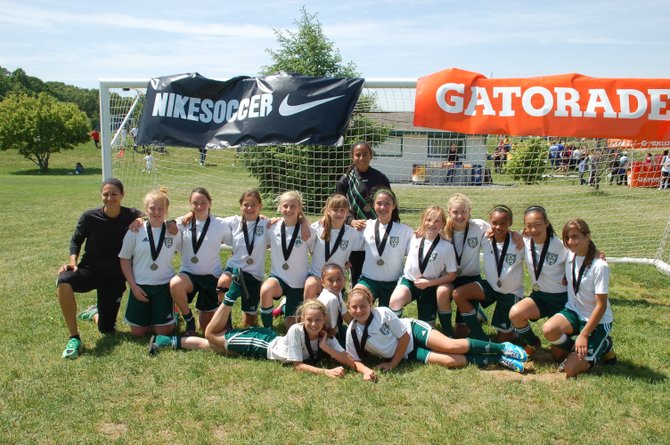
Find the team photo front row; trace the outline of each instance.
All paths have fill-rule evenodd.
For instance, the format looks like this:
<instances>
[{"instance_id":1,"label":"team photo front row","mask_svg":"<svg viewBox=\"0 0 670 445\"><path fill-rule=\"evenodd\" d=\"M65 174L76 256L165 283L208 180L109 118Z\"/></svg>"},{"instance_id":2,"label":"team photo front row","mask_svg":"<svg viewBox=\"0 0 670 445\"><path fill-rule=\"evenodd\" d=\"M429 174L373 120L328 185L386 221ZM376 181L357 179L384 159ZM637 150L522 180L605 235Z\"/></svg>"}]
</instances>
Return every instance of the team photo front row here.
<instances>
[{"instance_id":1,"label":"team photo front row","mask_svg":"<svg viewBox=\"0 0 670 445\"><path fill-rule=\"evenodd\" d=\"M245 191L239 199L240 214L224 218L211 215L212 197L205 188L195 188L190 195L190 212L174 221L167 221L169 199L165 188L147 193L142 211L121 206L125 190L120 180L111 178L101 185L102 207L83 212L70 242L70 261L58 270L57 295L70 336L62 358L77 358L83 349L77 320L93 320L102 334L113 333L126 285L130 288L124 318L134 337L151 336L148 349L153 355L163 348L207 349L224 354L264 358L292 364L296 370L342 378L347 367L361 373L365 380L376 381L379 372L392 370L405 360L451 367L501 365L521 374L545 337L560 371L571 377L589 371L597 362L616 362L611 333L613 317L609 301L609 266L596 249L587 223L579 218L568 221L557 235L543 206L531 206L524 211L522 232L512 232L513 213L506 205L492 207L488 221L471 218L471 203L465 195L456 193L449 198L446 211L434 205L424 210L416 231L400 221L396 196L388 185L366 191L365 202L349 192L328 197L319 220L310 224L303 212L302 196L296 191L283 192L278 198L278 219L262 216L262 198L256 190ZM97 303L78 314L75 294L97 290ZM494 305L490 324L498 331L490 340L481 326L487 319L482 309ZM238 299L242 310L241 327L233 328L231 312ZM286 332L282 337L273 328L273 318L284 315ZM403 309L416 300L417 318L403 318ZM532 291L524 296L523 263L529 272ZM222 244L233 248L224 269L220 256ZM186 327L178 336L175 305ZM346 292L345 271L351 267L352 288ZM324 357L339 364L332 368L318 367ZM534 332L531 323L546 318L540 333ZM174 273L173 258L180 253L179 273ZM269 248L271 270L266 278L265 265Z\"/></svg>"}]
</instances>

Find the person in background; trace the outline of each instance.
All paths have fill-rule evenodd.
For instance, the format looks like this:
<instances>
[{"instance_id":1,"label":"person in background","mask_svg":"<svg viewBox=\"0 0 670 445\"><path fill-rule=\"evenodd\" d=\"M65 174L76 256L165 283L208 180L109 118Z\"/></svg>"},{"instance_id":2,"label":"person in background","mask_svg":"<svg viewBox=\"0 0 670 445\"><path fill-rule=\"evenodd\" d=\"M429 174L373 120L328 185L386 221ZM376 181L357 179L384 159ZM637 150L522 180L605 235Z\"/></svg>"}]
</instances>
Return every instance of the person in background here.
<instances>
[{"instance_id":1,"label":"person in background","mask_svg":"<svg viewBox=\"0 0 670 445\"><path fill-rule=\"evenodd\" d=\"M94 129L90 134L93 141L96 147L96 148L100 149L101 148L100 141L100 133L97 131L99 130Z\"/></svg>"}]
</instances>

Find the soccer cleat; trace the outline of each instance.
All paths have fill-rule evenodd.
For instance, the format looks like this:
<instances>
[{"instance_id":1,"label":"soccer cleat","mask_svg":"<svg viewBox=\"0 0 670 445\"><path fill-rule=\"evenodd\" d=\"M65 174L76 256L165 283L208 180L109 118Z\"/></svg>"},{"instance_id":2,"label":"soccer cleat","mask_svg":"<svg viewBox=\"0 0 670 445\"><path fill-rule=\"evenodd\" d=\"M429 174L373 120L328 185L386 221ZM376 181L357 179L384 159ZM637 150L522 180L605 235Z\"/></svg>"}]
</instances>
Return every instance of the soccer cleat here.
<instances>
[{"instance_id":1,"label":"soccer cleat","mask_svg":"<svg viewBox=\"0 0 670 445\"><path fill-rule=\"evenodd\" d=\"M541 341L538 339L537 343L533 344L534 345L527 344L523 347L525 352L527 353L528 357L532 357L537 350L541 348Z\"/></svg>"},{"instance_id":2,"label":"soccer cleat","mask_svg":"<svg viewBox=\"0 0 670 445\"><path fill-rule=\"evenodd\" d=\"M62 354L62 358L67 359L75 359L78 357L82 347L81 340L76 338L70 338Z\"/></svg>"},{"instance_id":3,"label":"soccer cleat","mask_svg":"<svg viewBox=\"0 0 670 445\"><path fill-rule=\"evenodd\" d=\"M98 313L98 309L96 304L90 306L85 310L79 313L77 316L78 319L84 321L92 321L94 316Z\"/></svg>"},{"instance_id":4,"label":"soccer cleat","mask_svg":"<svg viewBox=\"0 0 670 445\"><path fill-rule=\"evenodd\" d=\"M155 342L156 339L156 335L152 335L149 342L148 351L149 355L155 355L158 351L159 347Z\"/></svg>"},{"instance_id":5,"label":"soccer cleat","mask_svg":"<svg viewBox=\"0 0 670 445\"><path fill-rule=\"evenodd\" d=\"M565 371L565 367L566 365L567 359L565 359L559 364L556 371L560 373Z\"/></svg>"},{"instance_id":6,"label":"soccer cleat","mask_svg":"<svg viewBox=\"0 0 670 445\"><path fill-rule=\"evenodd\" d=\"M603 355L603 364L608 365L615 365L618 360L616 353L614 350L613 340L610 335L607 337L608 345Z\"/></svg>"},{"instance_id":7,"label":"soccer cleat","mask_svg":"<svg viewBox=\"0 0 670 445\"><path fill-rule=\"evenodd\" d=\"M503 348L502 352L504 356L512 358L521 362L527 361L528 356L525 350L519 346L513 344L509 342L502 343Z\"/></svg>"},{"instance_id":8,"label":"soccer cleat","mask_svg":"<svg viewBox=\"0 0 670 445\"><path fill-rule=\"evenodd\" d=\"M283 315L283 310L286 303L286 297L282 297L277 308L275 308L272 312L273 317L278 317L282 315Z\"/></svg>"},{"instance_id":9,"label":"soccer cleat","mask_svg":"<svg viewBox=\"0 0 670 445\"><path fill-rule=\"evenodd\" d=\"M500 364L516 372L520 373L524 373L524 363L521 361L507 356L503 356L500 360Z\"/></svg>"}]
</instances>

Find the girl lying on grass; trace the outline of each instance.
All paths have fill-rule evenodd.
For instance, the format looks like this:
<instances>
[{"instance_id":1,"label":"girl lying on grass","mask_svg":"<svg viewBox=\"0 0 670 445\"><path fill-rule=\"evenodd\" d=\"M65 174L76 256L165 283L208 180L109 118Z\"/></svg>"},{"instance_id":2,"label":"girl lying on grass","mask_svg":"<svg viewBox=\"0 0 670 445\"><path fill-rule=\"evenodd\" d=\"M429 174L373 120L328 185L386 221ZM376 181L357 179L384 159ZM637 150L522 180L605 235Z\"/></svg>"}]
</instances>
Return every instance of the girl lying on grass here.
<instances>
[{"instance_id":1,"label":"girl lying on grass","mask_svg":"<svg viewBox=\"0 0 670 445\"><path fill-rule=\"evenodd\" d=\"M206 338L192 336L188 337L157 335L151 338L149 352L154 355L160 348L169 347L176 349L209 349L227 355L238 355L257 358L263 358L293 364L295 370L317 374L322 374L332 378L343 377L345 373L344 367L324 368L315 365L325 354L345 366L354 367L353 361L335 339L326 335L326 310L323 304L317 300L307 300L298 308L297 315L302 321L291 326L285 336L280 336L272 329L253 327L242 329L226 329L231 307L222 305L217 310L205 333Z\"/></svg>"},{"instance_id":2,"label":"girl lying on grass","mask_svg":"<svg viewBox=\"0 0 670 445\"><path fill-rule=\"evenodd\" d=\"M500 364L522 374L527 356L523 349L510 343L496 343L471 339L451 339L433 328L426 322L409 318L400 319L387 307L372 308L374 299L368 289L356 286L351 292L348 298L348 309L353 319L348 328L346 340L346 350L353 357L355 369L364 375L364 379L373 381L377 380L377 374L363 363L363 359L368 353L386 360L376 367L385 371L393 369L404 359L426 364L437 364L447 367L462 367L470 363L479 365Z\"/></svg>"}]
</instances>

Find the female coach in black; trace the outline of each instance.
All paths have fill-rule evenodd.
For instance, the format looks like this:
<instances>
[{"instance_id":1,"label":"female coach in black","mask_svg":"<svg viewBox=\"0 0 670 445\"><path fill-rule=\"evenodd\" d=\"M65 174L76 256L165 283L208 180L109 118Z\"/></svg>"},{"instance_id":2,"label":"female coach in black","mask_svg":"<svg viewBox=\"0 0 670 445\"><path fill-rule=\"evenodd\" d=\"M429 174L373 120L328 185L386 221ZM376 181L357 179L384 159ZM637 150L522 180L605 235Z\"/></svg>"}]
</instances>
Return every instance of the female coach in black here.
<instances>
[{"instance_id":1,"label":"female coach in black","mask_svg":"<svg viewBox=\"0 0 670 445\"><path fill-rule=\"evenodd\" d=\"M80 217L70 243L70 262L59 269L57 284L57 294L65 322L69 331L70 338L62 355L63 358L77 358L82 346L77 325L77 306L74 292L87 292L97 289L97 307L88 308L89 319L97 320L98 329L102 333L113 333L121 299L125 290L125 280L121 270L118 256L124 236L130 224L143 215L139 210L122 207L121 202L124 196L123 184L117 179L111 178L103 182L101 189L102 207L85 211ZM86 240L85 250L80 262L78 263L81 247Z\"/></svg>"}]
</instances>

